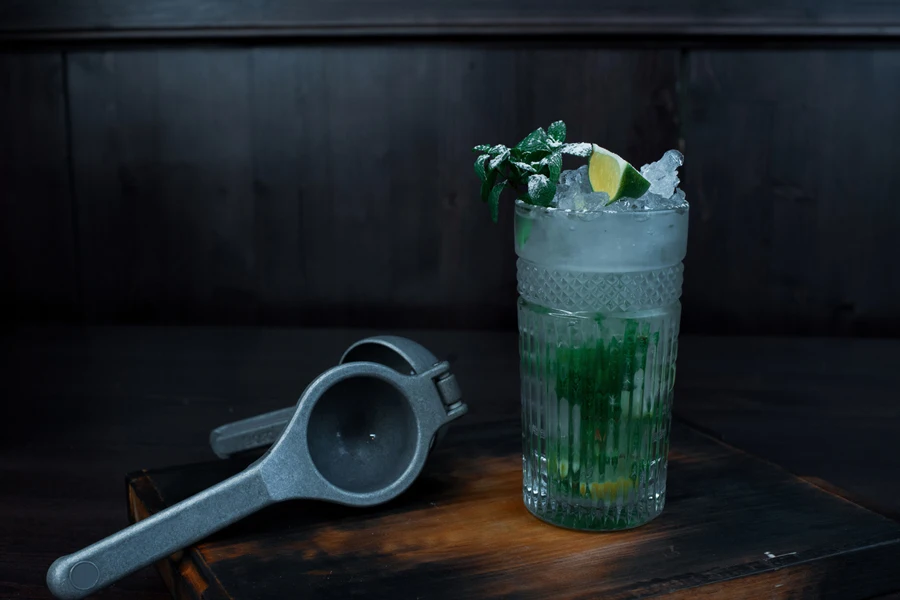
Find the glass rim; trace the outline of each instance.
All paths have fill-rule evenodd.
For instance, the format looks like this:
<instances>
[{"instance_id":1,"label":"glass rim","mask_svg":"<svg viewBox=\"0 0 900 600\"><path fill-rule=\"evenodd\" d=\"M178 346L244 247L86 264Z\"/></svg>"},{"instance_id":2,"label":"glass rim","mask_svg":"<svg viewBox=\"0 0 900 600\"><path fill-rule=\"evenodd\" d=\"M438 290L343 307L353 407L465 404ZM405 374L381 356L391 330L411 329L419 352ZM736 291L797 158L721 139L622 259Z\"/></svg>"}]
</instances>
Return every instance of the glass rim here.
<instances>
[{"instance_id":1,"label":"glass rim","mask_svg":"<svg viewBox=\"0 0 900 600\"><path fill-rule=\"evenodd\" d=\"M662 209L636 210L615 210L604 207L603 209L590 211L584 210L562 209L550 206L540 206L529 203L517 198L514 203L516 208L542 213L546 215L561 215L579 217L586 217L604 215L620 215L624 216L643 215L660 215L668 213L677 213L681 214L690 208L690 204L686 200L681 204L674 207Z\"/></svg>"}]
</instances>

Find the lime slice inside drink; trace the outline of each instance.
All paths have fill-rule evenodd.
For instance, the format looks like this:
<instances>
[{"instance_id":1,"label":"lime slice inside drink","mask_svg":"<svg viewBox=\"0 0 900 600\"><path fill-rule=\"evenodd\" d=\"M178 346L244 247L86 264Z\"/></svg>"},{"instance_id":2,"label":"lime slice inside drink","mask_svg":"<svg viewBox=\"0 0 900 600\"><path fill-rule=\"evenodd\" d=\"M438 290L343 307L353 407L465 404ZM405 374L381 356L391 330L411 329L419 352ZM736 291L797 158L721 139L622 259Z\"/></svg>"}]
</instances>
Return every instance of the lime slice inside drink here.
<instances>
[{"instance_id":1,"label":"lime slice inside drink","mask_svg":"<svg viewBox=\"0 0 900 600\"><path fill-rule=\"evenodd\" d=\"M618 479L620 480L610 481L603 483L594 482L586 489L580 490L584 496L589 491L591 497L595 500L603 500L610 502L617 497L620 492L626 497L633 488L633 482L629 479ZM581 486L586 486L582 482Z\"/></svg>"}]
</instances>

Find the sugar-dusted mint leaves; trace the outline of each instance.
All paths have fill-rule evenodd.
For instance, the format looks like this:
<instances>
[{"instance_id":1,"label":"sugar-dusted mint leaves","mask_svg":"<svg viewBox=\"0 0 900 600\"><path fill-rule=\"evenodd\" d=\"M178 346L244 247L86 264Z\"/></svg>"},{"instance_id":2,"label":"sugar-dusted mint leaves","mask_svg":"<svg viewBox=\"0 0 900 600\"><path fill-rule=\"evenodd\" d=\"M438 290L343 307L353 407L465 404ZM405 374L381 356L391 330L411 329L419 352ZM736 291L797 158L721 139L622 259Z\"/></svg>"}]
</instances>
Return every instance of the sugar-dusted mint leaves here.
<instances>
[{"instance_id":1,"label":"sugar-dusted mint leaves","mask_svg":"<svg viewBox=\"0 0 900 600\"><path fill-rule=\"evenodd\" d=\"M531 174L537 173L535 169L531 164L519 161L511 161L511 164L522 173L533 173Z\"/></svg>"},{"instance_id":2,"label":"sugar-dusted mint leaves","mask_svg":"<svg viewBox=\"0 0 900 600\"><path fill-rule=\"evenodd\" d=\"M511 188L519 200L539 206L549 206L555 194L562 166L562 153L589 156L591 144L565 144L566 126L563 121L556 121L545 130L539 127L512 148L501 144L474 146L473 151L479 154L474 166L476 174L481 182L481 199L488 204L492 220L497 222L499 213L499 198L504 189ZM588 148L587 154L582 154L582 145Z\"/></svg>"},{"instance_id":3,"label":"sugar-dusted mint leaves","mask_svg":"<svg viewBox=\"0 0 900 600\"><path fill-rule=\"evenodd\" d=\"M501 181L492 187L489 193L488 204L491 218L495 223L498 221L499 213L499 199L500 195L508 183L505 181Z\"/></svg>"},{"instance_id":4,"label":"sugar-dusted mint leaves","mask_svg":"<svg viewBox=\"0 0 900 600\"><path fill-rule=\"evenodd\" d=\"M491 149L490 155L492 156L489 163L490 169L495 170L510 158L510 150L504 146L498 145Z\"/></svg>"},{"instance_id":5,"label":"sugar-dusted mint leaves","mask_svg":"<svg viewBox=\"0 0 900 600\"><path fill-rule=\"evenodd\" d=\"M483 154L477 158L474 164L474 168L477 176L479 177L479 180L484 181L486 176L487 165L487 161L491 156L488 154Z\"/></svg>"},{"instance_id":6,"label":"sugar-dusted mint leaves","mask_svg":"<svg viewBox=\"0 0 900 600\"><path fill-rule=\"evenodd\" d=\"M549 137L543 128L539 128L530 134L515 146L514 150L518 151L519 155L526 160L531 160L543 158L550 152Z\"/></svg>"},{"instance_id":7,"label":"sugar-dusted mint leaves","mask_svg":"<svg viewBox=\"0 0 900 600\"><path fill-rule=\"evenodd\" d=\"M593 147L591 143L571 143L569 144L564 144L561 148L562 153L582 157L589 157L593 151Z\"/></svg>"},{"instance_id":8,"label":"sugar-dusted mint leaves","mask_svg":"<svg viewBox=\"0 0 900 600\"><path fill-rule=\"evenodd\" d=\"M566 135L566 126L564 122L560 120L553 123L548 127L548 134L553 140L561 143L565 141Z\"/></svg>"},{"instance_id":9,"label":"sugar-dusted mint leaves","mask_svg":"<svg viewBox=\"0 0 900 600\"><path fill-rule=\"evenodd\" d=\"M529 177L528 182L528 191L527 195L531 199L532 203L542 206L549 206L555 194L556 186L545 174L536 174Z\"/></svg>"},{"instance_id":10,"label":"sugar-dusted mint leaves","mask_svg":"<svg viewBox=\"0 0 900 600\"><path fill-rule=\"evenodd\" d=\"M555 183L559 181L560 174L562 167L562 155L560 151L555 151L540 161L541 165L547 167L549 180Z\"/></svg>"}]
</instances>

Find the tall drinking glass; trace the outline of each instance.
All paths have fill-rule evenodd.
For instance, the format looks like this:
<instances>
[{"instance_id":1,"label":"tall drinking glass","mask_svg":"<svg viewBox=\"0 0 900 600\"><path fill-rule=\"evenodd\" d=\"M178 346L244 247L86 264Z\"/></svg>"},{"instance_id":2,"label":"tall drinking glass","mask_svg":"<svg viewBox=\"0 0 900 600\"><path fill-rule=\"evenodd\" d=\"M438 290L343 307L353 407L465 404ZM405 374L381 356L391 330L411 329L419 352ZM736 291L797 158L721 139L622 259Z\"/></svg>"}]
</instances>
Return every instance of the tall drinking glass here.
<instances>
[{"instance_id":1,"label":"tall drinking glass","mask_svg":"<svg viewBox=\"0 0 900 600\"><path fill-rule=\"evenodd\" d=\"M582 212L537 207L518 201L516 206L515 238L518 261L518 317L520 337L523 450L523 492L525 505L536 516L555 525L584 530L616 530L638 526L658 516L664 506L683 267L687 244L688 204L667 210L614 210Z\"/></svg>"}]
</instances>

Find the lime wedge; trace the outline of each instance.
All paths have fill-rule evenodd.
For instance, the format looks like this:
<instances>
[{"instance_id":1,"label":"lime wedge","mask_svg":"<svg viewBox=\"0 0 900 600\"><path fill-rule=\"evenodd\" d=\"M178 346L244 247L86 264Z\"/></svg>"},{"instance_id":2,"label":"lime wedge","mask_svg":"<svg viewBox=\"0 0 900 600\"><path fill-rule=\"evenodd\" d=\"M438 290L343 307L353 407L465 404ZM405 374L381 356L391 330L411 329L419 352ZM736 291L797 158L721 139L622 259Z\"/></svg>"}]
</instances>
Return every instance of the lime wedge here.
<instances>
[{"instance_id":1,"label":"lime wedge","mask_svg":"<svg viewBox=\"0 0 900 600\"><path fill-rule=\"evenodd\" d=\"M590 182L594 192L604 192L608 194L611 202L624 198L640 198L650 187L650 182L646 179L630 164L619 156L593 143L588 169Z\"/></svg>"},{"instance_id":2,"label":"lime wedge","mask_svg":"<svg viewBox=\"0 0 900 600\"><path fill-rule=\"evenodd\" d=\"M603 500L610 501L617 497L620 491L624 496L628 495L634 484L630 479L617 479L619 480L602 483L594 482L590 484L590 495L595 500ZM581 490L582 495L586 495L583 487Z\"/></svg>"}]
</instances>

